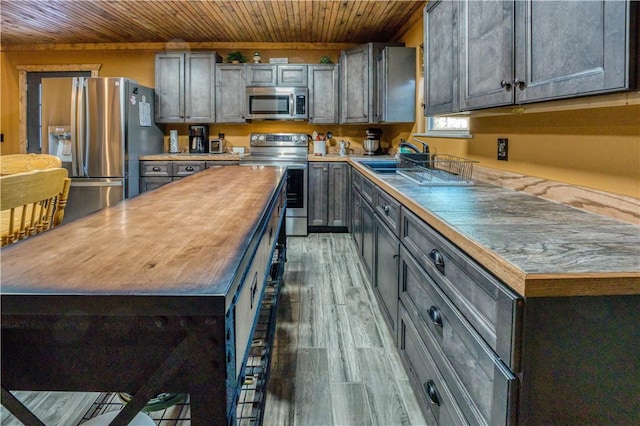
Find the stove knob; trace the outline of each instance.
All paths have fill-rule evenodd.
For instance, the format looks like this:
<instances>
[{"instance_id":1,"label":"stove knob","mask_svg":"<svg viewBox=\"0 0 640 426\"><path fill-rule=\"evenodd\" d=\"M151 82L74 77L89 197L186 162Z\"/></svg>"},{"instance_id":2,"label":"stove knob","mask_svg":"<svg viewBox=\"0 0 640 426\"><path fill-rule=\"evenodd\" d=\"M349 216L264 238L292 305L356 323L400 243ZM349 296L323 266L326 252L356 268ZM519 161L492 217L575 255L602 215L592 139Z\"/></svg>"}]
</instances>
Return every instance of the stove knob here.
<instances>
[{"instance_id":1,"label":"stove knob","mask_svg":"<svg viewBox=\"0 0 640 426\"><path fill-rule=\"evenodd\" d=\"M253 141L257 140L258 136L256 134L252 134L251 136L251 140Z\"/></svg>"},{"instance_id":2,"label":"stove knob","mask_svg":"<svg viewBox=\"0 0 640 426\"><path fill-rule=\"evenodd\" d=\"M298 137L297 135L293 135L292 137L292 141L295 143L296 141L297 143Z\"/></svg>"},{"instance_id":3,"label":"stove knob","mask_svg":"<svg viewBox=\"0 0 640 426\"><path fill-rule=\"evenodd\" d=\"M258 138L260 141L264 141L265 140L265 136L264 134L260 134Z\"/></svg>"}]
</instances>

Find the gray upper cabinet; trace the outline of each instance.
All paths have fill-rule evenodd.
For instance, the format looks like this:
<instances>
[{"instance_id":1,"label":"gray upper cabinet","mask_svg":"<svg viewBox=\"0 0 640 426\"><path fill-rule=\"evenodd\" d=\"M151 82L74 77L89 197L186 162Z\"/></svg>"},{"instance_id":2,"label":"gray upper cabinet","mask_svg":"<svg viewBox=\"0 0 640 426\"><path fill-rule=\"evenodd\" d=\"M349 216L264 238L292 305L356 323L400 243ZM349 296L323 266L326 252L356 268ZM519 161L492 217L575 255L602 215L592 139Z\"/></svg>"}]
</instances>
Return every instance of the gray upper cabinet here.
<instances>
[{"instance_id":1,"label":"gray upper cabinet","mask_svg":"<svg viewBox=\"0 0 640 426\"><path fill-rule=\"evenodd\" d=\"M514 2L504 1L461 1L460 6L460 18L458 22L460 28L459 49L460 109L465 110L509 104L513 103L513 92L510 88L514 73Z\"/></svg>"},{"instance_id":2,"label":"gray upper cabinet","mask_svg":"<svg viewBox=\"0 0 640 426\"><path fill-rule=\"evenodd\" d=\"M415 122L416 70L416 48L398 47L386 47L377 55L377 78L376 82L377 90L376 106L374 116L376 122L382 123Z\"/></svg>"},{"instance_id":3,"label":"gray upper cabinet","mask_svg":"<svg viewBox=\"0 0 640 426\"><path fill-rule=\"evenodd\" d=\"M370 100L370 95L373 89L373 67L370 66L370 55L369 51L372 45L365 45L355 48L342 51L340 58L340 92L341 94L340 123L368 123L372 120L370 110L373 108Z\"/></svg>"},{"instance_id":4,"label":"gray upper cabinet","mask_svg":"<svg viewBox=\"0 0 640 426\"><path fill-rule=\"evenodd\" d=\"M220 57L214 52L182 53L157 53L155 60L155 97L156 107L155 121L159 123L211 123L215 121L215 89L214 80L216 63L221 61Z\"/></svg>"},{"instance_id":5,"label":"gray upper cabinet","mask_svg":"<svg viewBox=\"0 0 640 426\"><path fill-rule=\"evenodd\" d=\"M440 1L430 1L424 9L424 53L425 57L424 68L424 90L425 108L424 112L426 116L458 110L458 47L457 26L458 2L442 0Z\"/></svg>"},{"instance_id":6,"label":"gray upper cabinet","mask_svg":"<svg viewBox=\"0 0 640 426\"><path fill-rule=\"evenodd\" d=\"M321 124L334 124L339 122L339 91L338 87L339 81L339 66L336 64L323 64L321 65L309 65L308 72L308 83L310 100L309 103L309 122Z\"/></svg>"},{"instance_id":7,"label":"gray upper cabinet","mask_svg":"<svg viewBox=\"0 0 640 426\"><path fill-rule=\"evenodd\" d=\"M245 81L246 66L233 64L218 64L216 67L216 109L215 107L216 122L220 123L227 122L231 122L242 123L246 122L245 115Z\"/></svg>"},{"instance_id":8,"label":"gray upper cabinet","mask_svg":"<svg viewBox=\"0 0 640 426\"><path fill-rule=\"evenodd\" d=\"M247 72L247 86L297 86L306 87L308 83L307 69L307 65L286 65L264 64L249 64Z\"/></svg>"},{"instance_id":9,"label":"gray upper cabinet","mask_svg":"<svg viewBox=\"0 0 640 426\"><path fill-rule=\"evenodd\" d=\"M630 2L611 0L568 2L542 2L529 0L525 2L516 2L516 65L515 80L524 83L524 88L514 88L517 103L624 90L630 88L629 59L631 6Z\"/></svg>"},{"instance_id":10,"label":"gray upper cabinet","mask_svg":"<svg viewBox=\"0 0 640 426\"><path fill-rule=\"evenodd\" d=\"M353 123L404 122L413 122L415 118L415 49L403 47L403 43L371 43L342 51L340 58L340 123L346 124ZM383 53L386 47L397 47L401 49ZM405 108L406 103L411 104Z\"/></svg>"},{"instance_id":11,"label":"gray upper cabinet","mask_svg":"<svg viewBox=\"0 0 640 426\"><path fill-rule=\"evenodd\" d=\"M465 110L511 104L532 102L625 90L629 88L629 56L631 36L630 15L631 2L608 0L569 2L541 2L528 0L513 2L466 1L460 2L459 42L460 109Z\"/></svg>"}]
</instances>

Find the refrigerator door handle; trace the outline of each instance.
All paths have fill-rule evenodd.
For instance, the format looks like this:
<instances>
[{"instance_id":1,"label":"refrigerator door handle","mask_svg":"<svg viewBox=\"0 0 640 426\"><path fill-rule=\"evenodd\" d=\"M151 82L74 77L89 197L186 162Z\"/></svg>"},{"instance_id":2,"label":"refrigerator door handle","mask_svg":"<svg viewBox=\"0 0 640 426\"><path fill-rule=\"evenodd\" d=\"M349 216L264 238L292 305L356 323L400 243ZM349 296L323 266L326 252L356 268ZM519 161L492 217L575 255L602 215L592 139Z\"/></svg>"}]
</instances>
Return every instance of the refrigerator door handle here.
<instances>
[{"instance_id":1,"label":"refrigerator door handle","mask_svg":"<svg viewBox=\"0 0 640 426\"><path fill-rule=\"evenodd\" d=\"M78 141L79 135L79 123L78 116L79 112L78 108L79 96L79 90L78 88L80 84L79 78L73 78L72 82L71 103L71 138L72 154L71 152L72 160L72 176L81 176L79 172L78 165L79 145Z\"/></svg>"},{"instance_id":2,"label":"refrigerator door handle","mask_svg":"<svg viewBox=\"0 0 640 426\"><path fill-rule=\"evenodd\" d=\"M78 109L79 113L75 116L78 122L77 126L78 168L78 176L82 176L84 177L88 176L87 171L87 163L86 159L87 153L88 118L87 97L87 83L85 78L79 78L78 91Z\"/></svg>"}]
</instances>

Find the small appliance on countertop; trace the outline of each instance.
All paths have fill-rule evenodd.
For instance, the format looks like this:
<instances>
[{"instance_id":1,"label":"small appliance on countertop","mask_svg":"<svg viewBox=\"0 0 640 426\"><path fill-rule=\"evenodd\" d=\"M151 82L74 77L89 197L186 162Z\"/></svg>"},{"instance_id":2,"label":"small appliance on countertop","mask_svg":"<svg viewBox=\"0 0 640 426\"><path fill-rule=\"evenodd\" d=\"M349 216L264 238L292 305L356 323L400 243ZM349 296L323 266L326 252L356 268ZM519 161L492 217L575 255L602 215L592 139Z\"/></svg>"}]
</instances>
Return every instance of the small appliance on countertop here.
<instances>
[{"instance_id":1,"label":"small appliance on countertop","mask_svg":"<svg viewBox=\"0 0 640 426\"><path fill-rule=\"evenodd\" d=\"M224 138L210 136L208 142L208 152L211 154L221 154L225 153L226 148L226 144Z\"/></svg>"},{"instance_id":2,"label":"small appliance on countertop","mask_svg":"<svg viewBox=\"0 0 640 426\"><path fill-rule=\"evenodd\" d=\"M209 140L208 135L208 125L189 125L189 153L206 153L209 151L206 146Z\"/></svg>"},{"instance_id":3,"label":"small appliance on countertop","mask_svg":"<svg viewBox=\"0 0 640 426\"><path fill-rule=\"evenodd\" d=\"M366 155L379 155L383 154L380 142L382 131L380 128L370 128L366 129L367 138L363 142L363 146Z\"/></svg>"}]
</instances>

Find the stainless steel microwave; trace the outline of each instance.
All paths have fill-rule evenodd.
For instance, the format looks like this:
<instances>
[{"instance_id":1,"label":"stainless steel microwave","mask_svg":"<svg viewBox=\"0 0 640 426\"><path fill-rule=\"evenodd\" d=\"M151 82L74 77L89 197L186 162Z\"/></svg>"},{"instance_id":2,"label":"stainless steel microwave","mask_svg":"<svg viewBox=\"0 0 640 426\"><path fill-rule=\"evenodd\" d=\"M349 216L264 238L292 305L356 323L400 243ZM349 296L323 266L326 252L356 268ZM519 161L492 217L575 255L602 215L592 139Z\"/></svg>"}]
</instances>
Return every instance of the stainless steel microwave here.
<instances>
[{"instance_id":1,"label":"stainless steel microwave","mask_svg":"<svg viewBox=\"0 0 640 426\"><path fill-rule=\"evenodd\" d=\"M254 120L298 120L303 121L308 119L308 89L303 87L246 87L246 118Z\"/></svg>"}]
</instances>

